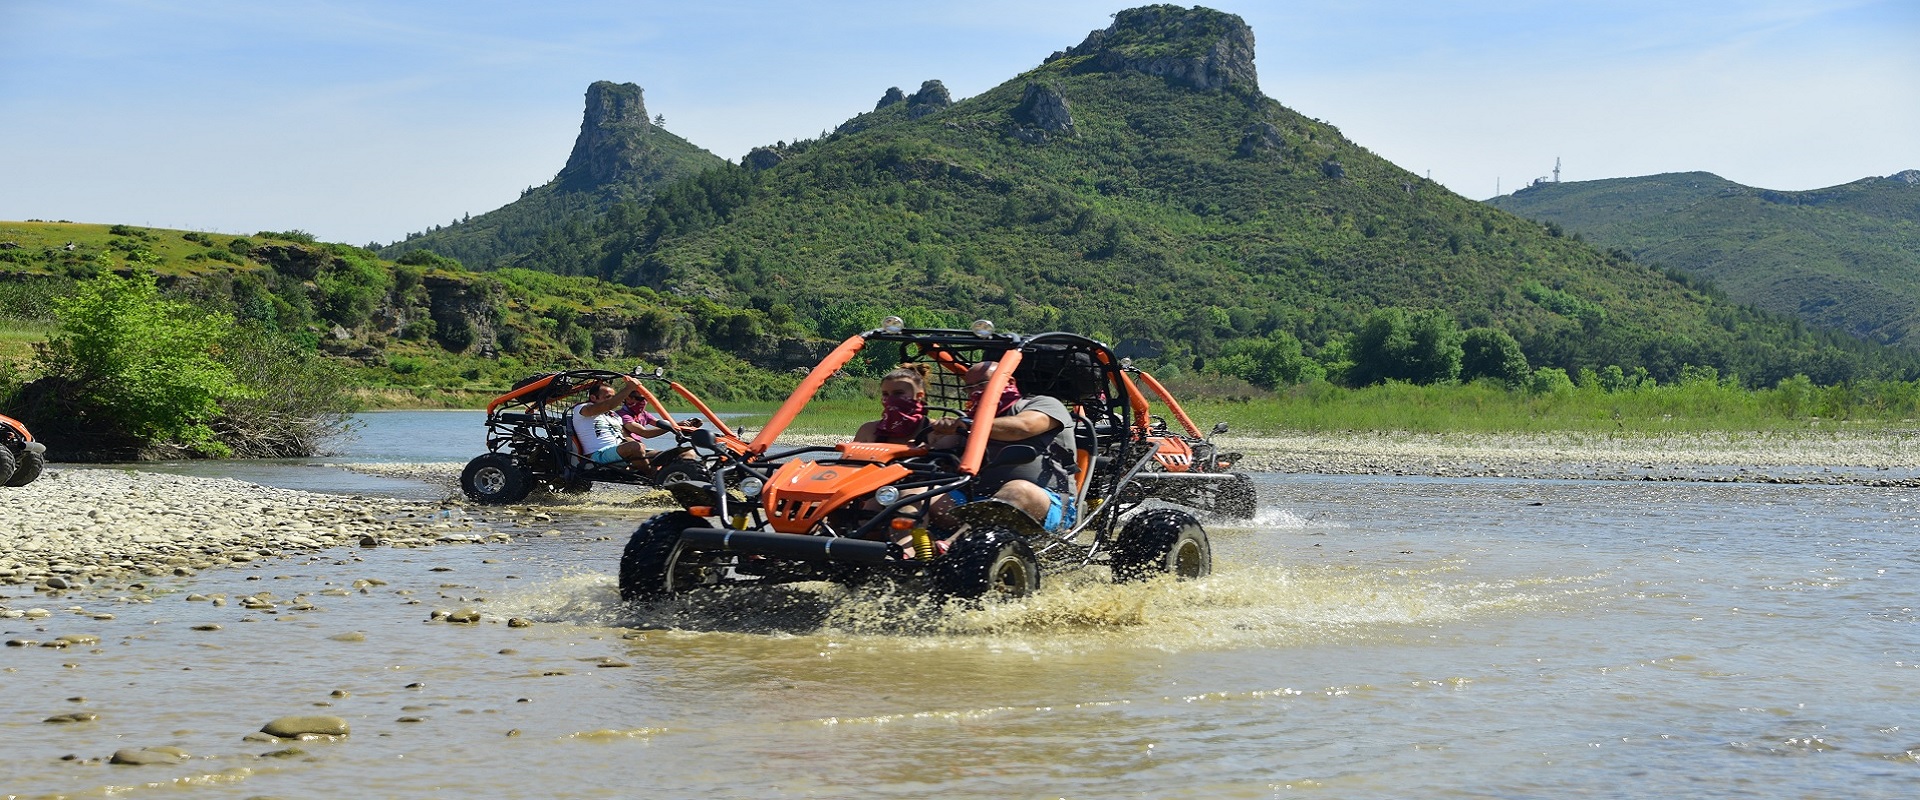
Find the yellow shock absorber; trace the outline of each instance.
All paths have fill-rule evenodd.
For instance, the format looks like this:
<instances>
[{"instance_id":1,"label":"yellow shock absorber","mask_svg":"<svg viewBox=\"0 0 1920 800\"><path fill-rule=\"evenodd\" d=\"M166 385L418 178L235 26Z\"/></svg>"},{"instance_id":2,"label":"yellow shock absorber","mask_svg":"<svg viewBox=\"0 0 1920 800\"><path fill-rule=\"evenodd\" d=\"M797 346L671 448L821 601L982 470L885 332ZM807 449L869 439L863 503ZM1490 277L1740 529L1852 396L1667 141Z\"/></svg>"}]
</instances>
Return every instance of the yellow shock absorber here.
<instances>
[{"instance_id":1,"label":"yellow shock absorber","mask_svg":"<svg viewBox=\"0 0 1920 800\"><path fill-rule=\"evenodd\" d=\"M731 522L732 528L736 530L747 530L749 523L749 517L745 514L737 514L732 517Z\"/></svg>"},{"instance_id":2,"label":"yellow shock absorber","mask_svg":"<svg viewBox=\"0 0 1920 800\"><path fill-rule=\"evenodd\" d=\"M933 542L928 528L923 527L912 528L911 536L917 559L924 561L931 561L935 555Z\"/></svg>"}]
</instances>

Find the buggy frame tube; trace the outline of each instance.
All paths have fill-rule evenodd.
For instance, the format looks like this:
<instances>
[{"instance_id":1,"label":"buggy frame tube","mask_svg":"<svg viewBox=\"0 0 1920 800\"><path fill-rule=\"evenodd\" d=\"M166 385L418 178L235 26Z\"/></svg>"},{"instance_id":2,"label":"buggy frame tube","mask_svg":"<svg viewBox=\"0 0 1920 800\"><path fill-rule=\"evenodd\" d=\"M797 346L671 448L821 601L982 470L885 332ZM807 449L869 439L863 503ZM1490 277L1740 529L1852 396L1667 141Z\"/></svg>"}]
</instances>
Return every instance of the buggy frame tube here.
<instances>
[{"instance_id":1,"label":"buggy frame tube","mask_svg":"<svg viewBox=\"0 0 1920 800\"><path fill-rule=\"evenodd\" d=\"M757 455L764 454L773 441L779 436L808 403L829 377L863 348L866 343L868 334L862 333L850 337L841 343L806 376L768 422L748 445L748 452Z\"/></svg>"},{"instance_id":2,"label":"buggy frame tube","mask_svg":"<svg viewBox=\"0 0 1920 800\"><path fill-rule=\"evenodd\" d=\"M1002 355L998 366L988 381L982 395L981 404L994 403L985 414L985 425L977 415L968 436L959 467L960 471L970 475L978 474L990 438L993 421L997 418L998 400L1022 360L1022 353L1018 348L1009 349ZM976 416L982 409L976 409Z\"/></svg>"},{"instance_id":3,"label":"buggy frame tube","mask_svg":"<svg viewBox=\"0 0 1920 800\"><path fill-rule=\"evenodd\" d=\"M1166 405L1189 434L1195 438L1205 438L1178 402L1173 398L1168 390L1152 376L1143 370L1136 370L1138 374L1147 385Z\"/></svg>"}]
</instances>

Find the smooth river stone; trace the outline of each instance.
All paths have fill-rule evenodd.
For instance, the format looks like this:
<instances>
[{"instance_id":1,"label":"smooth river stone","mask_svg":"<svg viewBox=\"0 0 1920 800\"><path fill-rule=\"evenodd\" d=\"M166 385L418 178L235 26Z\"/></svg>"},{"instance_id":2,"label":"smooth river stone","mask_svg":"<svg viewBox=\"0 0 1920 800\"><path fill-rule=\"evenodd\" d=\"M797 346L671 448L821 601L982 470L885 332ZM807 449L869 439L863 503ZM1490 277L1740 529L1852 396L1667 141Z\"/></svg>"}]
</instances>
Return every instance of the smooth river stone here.
<instances>
[{"instance_id":1,"label":"smooth river stone","mask_svg":"<svg viewBox=\"0 0 1920 800\"><path fill-rule=\"evenodd\" d=\"M298 738L306 735L329 736L349 736L349 726L347 721L340 717L323 715L295 715L278 718L264 725L260 732L282 738Z\"/></svg>"},{"instance_id":2,"label":"smooth river stone","mask_svg":"<svg viewBox=\"0 0 1920 800\"><path fill-rule=\"evenodd\" d=\"M154 748L134 748L122 749L114 752L109 761L113 764L132 765L177 764L190 758L185 751L172 747L158 747Z\"/></svg>"}]
</instances>

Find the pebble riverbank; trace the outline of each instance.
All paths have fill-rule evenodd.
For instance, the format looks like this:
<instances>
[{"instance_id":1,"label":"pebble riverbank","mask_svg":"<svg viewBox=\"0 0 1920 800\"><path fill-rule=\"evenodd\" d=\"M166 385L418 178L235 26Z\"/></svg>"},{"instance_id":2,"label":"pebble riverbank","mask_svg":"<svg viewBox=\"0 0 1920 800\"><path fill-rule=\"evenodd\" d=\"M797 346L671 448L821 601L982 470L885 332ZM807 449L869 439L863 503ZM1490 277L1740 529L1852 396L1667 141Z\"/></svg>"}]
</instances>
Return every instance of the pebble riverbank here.
<instances>
[{"instance_id":1,"label":"pebble riverbank","mask_svg":"<svg viewBox=\"0 0 1920 800\"><path fill-rule=\"evenodd\" d=\"M432 504L305 492L267 487L230 479L190 477L124 470L55 468L27 486L0 489L0 584L31 584L53 591L78 589L104 581L137 581L141 576L190 575L199 570L297 552L347 545L414 547L508 539L504 533L476 533L454 503Z\"/></svg>"}]
</instances>

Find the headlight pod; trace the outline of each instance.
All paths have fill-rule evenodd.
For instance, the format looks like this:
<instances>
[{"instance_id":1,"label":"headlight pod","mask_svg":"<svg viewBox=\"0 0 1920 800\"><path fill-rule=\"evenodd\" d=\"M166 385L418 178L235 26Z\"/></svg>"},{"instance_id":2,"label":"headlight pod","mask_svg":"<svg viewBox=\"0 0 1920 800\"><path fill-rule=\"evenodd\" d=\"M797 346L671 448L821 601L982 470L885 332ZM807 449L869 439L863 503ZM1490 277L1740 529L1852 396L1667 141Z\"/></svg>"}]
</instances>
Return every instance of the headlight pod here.
<instances>
[{"instance_id":1,"label":"headlight pod","mask_svg":"<svg viewBox=\"0 0 1920 800\"><path fill-rule=\"evenodd\" d=\"M890 505L899 500L901 493L898 487L892 486L883 486L875 491L874 496L874 500L879 504L883 506Z\"/></svg>"},{"instance_id":2,"label":"headlight pod","mask_svg":"<svg viewBox=\"0 0 1920 800\"><path fill-rule=\"evenodd\" d=\"M764 480L757 477L750 477L738 482L737 487L744 497L751 499L759 497L764 488Z\"/></svg>"}]
</instances>

